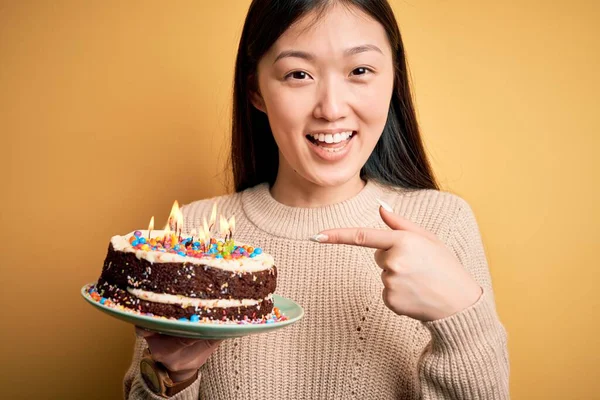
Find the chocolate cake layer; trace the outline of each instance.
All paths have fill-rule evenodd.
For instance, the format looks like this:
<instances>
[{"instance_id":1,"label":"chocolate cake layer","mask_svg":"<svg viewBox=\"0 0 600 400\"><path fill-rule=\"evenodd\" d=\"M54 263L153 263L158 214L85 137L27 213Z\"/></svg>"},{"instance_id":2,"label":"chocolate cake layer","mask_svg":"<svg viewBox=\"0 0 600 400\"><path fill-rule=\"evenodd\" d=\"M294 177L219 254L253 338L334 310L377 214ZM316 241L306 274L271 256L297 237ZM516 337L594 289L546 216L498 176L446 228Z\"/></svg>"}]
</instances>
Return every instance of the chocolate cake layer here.
<instances>
[{"instance_id":1,"label":"chocolate cake layer","mask_svg":"<svg viewBox=\"0 0 600 400\"><path fill-rule=\"evenodd\" d=\"M272 300L263 300L259 305L221 308L217 307L211 308L201 308L189 307L183 308L179 305L158 303L139 299L125 290L108 284L104 285L99 283L96 288L101 296L112 299L112 301L125 307L139 311L143 313L150 313L155 315L176 318L189 318L193 315L198 315L200 318L207 317L214 320L243 320L245 316L251 319L260 318L265 315L271 313L274 305Z\"/></svg>"},{"instance_id":2,"label":"chocolate cake layer","mask_svg":"<svg viewBox=\"0 0 600 400\"><path fill-rule=\"evenodd\" d=\"M116 251L110 243L99 282L115 285L122 288L130 287L158 293L162 293L178 295L201 299L259 299L264 298L275 291L276 285L277 271L275 266L267 270L252 272L243 272L237 273L216 268L192 263L185 264L179 263L151 263L144 259L138 259L134 253Z\"/></svg>"}]
</instances>

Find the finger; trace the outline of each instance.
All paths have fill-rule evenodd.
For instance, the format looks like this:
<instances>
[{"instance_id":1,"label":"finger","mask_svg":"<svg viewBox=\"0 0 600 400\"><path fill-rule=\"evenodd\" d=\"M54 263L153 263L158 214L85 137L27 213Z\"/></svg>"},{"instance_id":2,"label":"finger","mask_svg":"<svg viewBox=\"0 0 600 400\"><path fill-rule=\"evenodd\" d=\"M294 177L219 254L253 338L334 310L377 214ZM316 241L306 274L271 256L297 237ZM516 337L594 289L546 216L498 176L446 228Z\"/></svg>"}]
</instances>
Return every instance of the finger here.
<instances>
[{"instance_id":1,"label":"finger","mask_svg":"<svg viewBox=\"0 0 600 400\"><path fill-rule=\"evenodd\" d=\"M202 365L209 356L213 353L223 340L214 340L198 339L194 345L190 347L181 350L181 352L177 355L177 359L176 363L171 365L172 369L176 367L177 370L193 369L197 369L200 360Z\"/></svg>"},{"instance_id":2,"label":"finger","mask_svg":"<svg viewBox=\"0 0 600 400\"><path fill-rule=\"evenodd\" d=\"M188 339L166 335L156 335L145 338L152 353L155 360L161 362L176 358L181 354L186 352L198 339Z\"/></svg>"},{"instance_id":3,"label":"finger","mask_svg":"<svg viewBox=\"0 0 600 400\"><path fill-rule=\"evenodd\" d=\"M387 287L382 290L382 299L386 307L390 308L389 295L389 290Z\"/></svg>"},{"instance_id":4,"label":"finger","mask_svg":"<svg viewBox=\"0 0 600 400\"><path fill-rule=\"evenodd\" d=\"M186 338L180 337L176 337L176 342L182 346L183 347L188 347L194 344L199 340L201 339Z\"/></svg>"},{"instance_id":5,"label":"finger","mask_svg":"<svg viewBox=\"0 0 600 400\"><path fill-rule=\"evenodd\" d=\"M381 276L381 280L385 289L389 289L393 287L394 275L394 274L389 271L384 269L382 272Z\"/></svg>"},{"instance_id":6,"label":"finger","mask_svg":"<svg viewBox=\"0 0 600 400\"><path fill-rule=\"evenodd\" d=\"M401 230L406 231L413 232L432 239L436 238L436 236L422 227L415 223L393 212L392 208L386 203L381 200L378 200L381 206L380 205L379 211L382 219L391 229L396 230Z\"/></svg>"},{"instance_id":7,"label":"finger","mask_svg":"<svg viewBox=\"0 0 600 400\"><path fill-rule=\"evenodd\" d=\"M381 230L369 228L341 228L322 231L310 239L318 243L341 244L354 245L363 247L367 247L377 249L387 250L391 248L397 240L397 232L386 230Z\"/></svg>"},{"instance_id":8,"label":"finger","mask_svg":"<svg viewBox=\"0 0 600 400\"><path fill-rule=\"evenodd\" d=\"M211 349L215 348L219 346L223 340L224 339L215 340L209 339L205 339L203 340L198 340L196 344L195 342L195 347L200 348Z\"/></svg>"},{"instance_id":9,"label":"finger","mask_svg":"<svg viewBox=\"0 0 600 400\"><path fill-rule=\"evenodd\" d=\"M379 249L375 252L374 257L375 261L377 265L385 271L386 267L387 252L384 250Z\"/></svg>"}]
</instances>

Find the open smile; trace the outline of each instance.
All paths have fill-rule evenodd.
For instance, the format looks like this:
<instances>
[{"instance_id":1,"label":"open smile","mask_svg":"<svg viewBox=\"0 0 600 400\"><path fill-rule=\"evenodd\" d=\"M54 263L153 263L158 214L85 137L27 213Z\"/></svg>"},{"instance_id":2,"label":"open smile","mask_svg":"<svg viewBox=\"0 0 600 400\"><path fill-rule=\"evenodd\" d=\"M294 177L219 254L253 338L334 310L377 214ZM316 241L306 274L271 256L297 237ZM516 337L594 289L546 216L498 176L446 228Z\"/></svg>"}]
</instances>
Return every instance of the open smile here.
<instances>
[{"instance_id":1,"label":"open smile","mask_svg":"<svg viewBox=\"0 0 600 400\"><path fill-rule=\"evenodd\" d=\"M310 144L311 149L321 158L328 161L336 161L342 158L346 154L348 153L353 138L357 135L357 131L349 130L344 131L332 132L316 132L305 135Z\"/></svg>"},{"instance_id":2,"label":"open smile","mask_svg":"<svg viewBox=\"0 0 600 400\"><path fill-rule=\"evenodd\" d=\"M326 151L333 152L337 152L342 150L350 141L356 134L356 131L350 131L352 130L335 133L314 133L306 135L306 138L313 144L320 147Z\"/></svg>"}]
</instances>

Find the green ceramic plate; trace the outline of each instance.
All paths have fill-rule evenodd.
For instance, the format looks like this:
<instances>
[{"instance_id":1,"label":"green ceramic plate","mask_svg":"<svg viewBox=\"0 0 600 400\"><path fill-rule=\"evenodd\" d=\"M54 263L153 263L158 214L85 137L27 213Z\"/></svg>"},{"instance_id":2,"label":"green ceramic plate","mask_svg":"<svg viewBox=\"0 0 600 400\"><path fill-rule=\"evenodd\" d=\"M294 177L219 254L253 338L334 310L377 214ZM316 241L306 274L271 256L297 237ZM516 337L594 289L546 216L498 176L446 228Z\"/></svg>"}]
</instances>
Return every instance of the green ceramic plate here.
<instances>
[{"instance_id":1,"label":"green ceramic plate","mask_svg":"<svg viewBox=\"0 0 600 400\"><path fill-rule=\"evenodd\" d=\"M118 319L138 326L169 335L189 338L208 339L224 339L268 332L286 327L300 320L304 313L302 308L292 300L273 294L274 305L289 319L280 322L256 324L224 324L193 322L189 322L145 316L105 306L91 298L87 291L91 284L82 287L81 294L86 301L96 308Z\"/></svg>"}]
</instances>

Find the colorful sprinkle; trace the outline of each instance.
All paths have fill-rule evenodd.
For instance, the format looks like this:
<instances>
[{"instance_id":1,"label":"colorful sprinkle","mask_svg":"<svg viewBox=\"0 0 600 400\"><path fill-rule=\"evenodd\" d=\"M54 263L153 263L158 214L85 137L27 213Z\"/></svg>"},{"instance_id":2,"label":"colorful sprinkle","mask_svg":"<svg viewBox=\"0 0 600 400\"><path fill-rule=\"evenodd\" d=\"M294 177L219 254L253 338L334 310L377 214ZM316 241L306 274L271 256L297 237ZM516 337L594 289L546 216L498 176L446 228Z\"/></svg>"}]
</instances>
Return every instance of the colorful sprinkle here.
<instances>
[{"instance_id":1,"label":"colorful sprinkle","mask_svg":"<svg viewBox=\"0 0 600 400\"><path fill-rule=\"evenodd\" d=\"M127 239L135 251L152 251L166 253L177 254L184 257L221 259L228 260L237 260L241 258L254 258L263 253L262 249L246 245L237 246L232 239L225 240L216 238L211 238L209 242L195 241L193 237L183 237L170 233L164 236L155 237L148 239L144 237L140 231L135 231L133 235Z\"/></svg>"}]
</instances>

